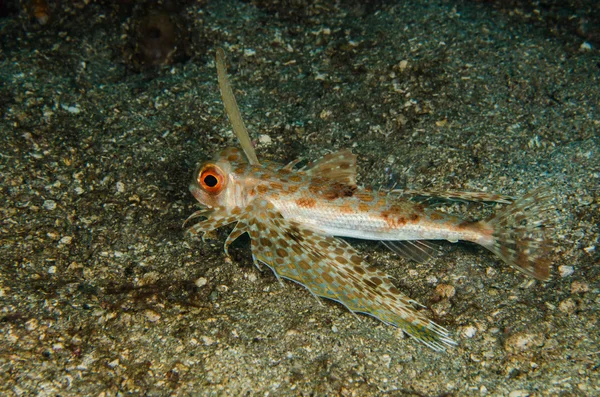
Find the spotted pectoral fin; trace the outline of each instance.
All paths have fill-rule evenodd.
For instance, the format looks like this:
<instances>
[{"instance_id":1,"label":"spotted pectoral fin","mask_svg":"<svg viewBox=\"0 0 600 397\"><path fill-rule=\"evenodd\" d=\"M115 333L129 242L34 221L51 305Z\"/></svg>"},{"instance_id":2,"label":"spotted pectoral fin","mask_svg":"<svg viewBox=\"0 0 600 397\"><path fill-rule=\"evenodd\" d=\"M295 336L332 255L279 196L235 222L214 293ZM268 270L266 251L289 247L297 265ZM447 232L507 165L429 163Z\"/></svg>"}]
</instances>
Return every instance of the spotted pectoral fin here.
<instances>
[{"instance_id":1,"label":"spotted pectoral fin","mask_svg":"<svg viewBox=\"0 0 600 397\"><path fill-rule=\"evenodd\" d=\"M340 302L353 312L368 314L384 322L398 327L411 336L435 350L444 350L446 346L455 344L448 336L448 332L428 319L413 307L414 302L395 287L385 273L367 265L353 248L345 241L307 229L297 222L286 220L271 203L265 200L255 200L249 221L249 233L251 238L253 255L257 261L263 262L271 268L279 278L285 278L299 283L315 295Z\"/></svg>"},{"instance_id":2,"label":"spotted pectoral fin","mask_svg":"<svg viewBox=\"0 0 600 397\"><path fill-rule=\"evenodd\" d=\"M446 191L424 190L400 189L394 189L389 193L392 194L410 198L411 201L432 203L438 201L452 201L481 202L511 204L515 199L513 197L505 195L481 192L468 192Z\"/></svg>"},{"instance_id":3,"label":"spotted pectoral fin","mask_svg":"<svg viewBox=\"0 0 600 397\"><path fill-rule=\"evenodd\" d=\"M310 175L331 179L350 186L355 187L356 183L357 168L356 167L356 156L348 149L345 149L328 154L316 161L309 164L300 170Z\"/></svg>"}]
</instances>

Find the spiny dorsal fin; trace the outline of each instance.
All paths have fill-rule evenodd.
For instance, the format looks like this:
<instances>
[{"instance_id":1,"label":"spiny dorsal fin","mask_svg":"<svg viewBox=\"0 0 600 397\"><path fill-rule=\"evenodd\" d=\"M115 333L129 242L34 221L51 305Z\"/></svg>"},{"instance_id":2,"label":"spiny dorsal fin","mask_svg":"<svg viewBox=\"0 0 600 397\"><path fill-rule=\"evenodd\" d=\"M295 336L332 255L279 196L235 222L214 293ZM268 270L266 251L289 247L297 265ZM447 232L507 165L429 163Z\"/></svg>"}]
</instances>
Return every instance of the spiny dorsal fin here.
<instances>
[{"instance_id":1,"label":"spiny dorsal fin","mask_svg":"<svg viewBox=\"0 0 600 397\"><path fill-rule=\"evenodd\" d=\"M356 166L356 155L353 154L350 149L345 149L328 154L302 168L301 170L310 175L331 179L352 187L356 187L356 177L357 173Z\"/></svg>"},{"instance_id":2,"label":"spiny dorsal fin","mask_svg":"<svg viewBox=\"0 0 600 397\"><path fill-rule=\"evenodd\" d=\"M391 194L406 197L415 202L426 202L429 204L435 203L436 201L465 202L474 202L495 203L510 204L515 200L513 197L505 195L482 192L447 191L425 190L399 189L395 189L389 192Z\"/></svg>"}]
</instances>

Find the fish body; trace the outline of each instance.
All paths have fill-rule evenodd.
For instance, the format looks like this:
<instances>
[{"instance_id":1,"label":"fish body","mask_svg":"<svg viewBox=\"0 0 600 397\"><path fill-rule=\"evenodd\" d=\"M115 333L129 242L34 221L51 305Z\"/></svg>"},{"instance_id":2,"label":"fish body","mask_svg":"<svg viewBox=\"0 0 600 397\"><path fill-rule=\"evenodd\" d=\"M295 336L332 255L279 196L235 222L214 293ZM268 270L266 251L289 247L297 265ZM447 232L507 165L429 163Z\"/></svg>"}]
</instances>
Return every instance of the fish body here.
<instances>
[{"instance_id":1,"label":"fish body","mask_svg":"<svg viewBox=\"0 0 600 397\"><path fill-rule=\"evenodd\" d=\"M314 296L327 298L341 303L354 313L363 313L400 328L415 339L438 351L455 344L447 330L436 324L415 308L416 302L397 289L385 273L365 263L359 253L339 236L382 241L395 251L415 260L425 260L434 249L426 240L470 241L486 247L516 269L541 280L548 279L550 262L547 257L551 247L544 228L553 207L546 190L540 189L524 196L486 220L470 221L438 211L419 202L415 197L420 196L481 201L512 202L509 197L480 193L398 192L380 192L356 186L356 157L348 149L332 153L299 169L295 168L298 160L285 165L269 162L259 163L240 116L224 72L224 61L217 56L217 63L222 94L229 115L244 152L234 148L223 149L213 160L200 165L195 171L190 187L191 194L205 207L191 215L188 219L205 218L188 229L192 235L201 235L229 224L235 225L225 242L225 253L233 241L246 232L250 235L253 260L258 268L261 263L272 269L278 279L289 279L307 288Z\"/></svg>"},{"instance_id":2,"label":"fish body","mask_svg":"<svg viewBox=\"0 0 600 397\"><path fill-rule=\"evenodd\" d=\"M255 165L249 165L237 148L227 148L213 160L198 166L189 190L206 207L189 218L204 217L208 218L189 229L192 234L202 234L232 223L237 224L225 242L225 249L244 232L250 234L254 262L267 264L278 277L292 280L304 286L314 294L340 302L353 311L372 315L387 323L397 326L435 350L442 350L453 343L446 330L429 320L413 307L414 301L402 294L391 282L386 274L366 264L350 244L336 237L350 237L388 242L391 249L417 260L427 259L432 249L424 240L472 241L490 249L517 268L540 279L547 277L548 262L539 255L546 250L545 240L535 222L533 227L513 224L507 217L516 217L522 224L522 211L529 209L536 213L547 210L543 194L538 193L514 204L505 215L486 221L467 221L393 194L358 187L355 183L355 157L347 150L334 153L299 170L293 168L295 161L286 166L272 162Z\"/></svg>"}]
</instances>

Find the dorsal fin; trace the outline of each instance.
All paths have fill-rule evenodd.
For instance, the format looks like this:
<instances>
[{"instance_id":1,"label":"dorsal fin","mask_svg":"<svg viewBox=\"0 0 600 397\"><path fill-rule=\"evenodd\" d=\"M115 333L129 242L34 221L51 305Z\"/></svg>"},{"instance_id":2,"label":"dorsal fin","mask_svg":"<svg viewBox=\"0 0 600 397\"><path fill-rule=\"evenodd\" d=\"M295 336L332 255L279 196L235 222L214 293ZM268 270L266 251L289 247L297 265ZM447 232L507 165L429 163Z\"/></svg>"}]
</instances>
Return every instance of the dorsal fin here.
<instances>
[{"instance_id":1,"label":"dorsal fin","mask_svg":"<svg viewBox=\"0 0 600 397\"><path fill-rule=\"evenodd\" d=\"M224 106L234 132L237 137L242 148L248 160L251 165L260 165L258 160L247 130L244 123L227 75L225 61L225 54L222 48L217 48L216 55L216 60L218 81Z\"/></svg>"},{"instance_id":2,"label":"dorsal fin","mask_svg":"<svg viewBox=\"0 0 600 397\"><path fill-rule=\"evenodd\" d=\"M356 155L353 154L350 149L344 149L339 151L328 154L302 168L301 171L313 176L327 178L331 179L352 187L356 187L356 177L357 173L356 164Z\"/></svg>"}]
</instances>

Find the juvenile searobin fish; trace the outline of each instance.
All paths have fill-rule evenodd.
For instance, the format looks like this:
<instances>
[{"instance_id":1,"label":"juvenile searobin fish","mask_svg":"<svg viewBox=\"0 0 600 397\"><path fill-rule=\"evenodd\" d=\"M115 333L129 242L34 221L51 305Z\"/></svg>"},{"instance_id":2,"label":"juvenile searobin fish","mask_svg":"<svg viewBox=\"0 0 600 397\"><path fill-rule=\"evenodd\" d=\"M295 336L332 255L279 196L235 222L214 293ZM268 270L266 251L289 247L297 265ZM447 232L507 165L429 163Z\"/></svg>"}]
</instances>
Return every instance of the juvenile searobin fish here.
<instances>
[{"instance_id":1,"label":"juvenile searobin fish","mask_svg":"<svg viewBox=\"0 0 600 397\"><path fill-rule=\"evenodd\" d=\"M411 198L423 195L454 199L508 203L513 200L505 196L481 193L377 192L356 186L356 157L348 149L332 153L300 169L295 168L298 160L285 165L269 162L260 163L248 136L227 78L223 50L217 51L217 66L220 88L228 115L245 154L235 148L224 149L211 161L200 165L195 172L190 188L192 194L205 208L192 214L187 220L202 217L207 218L188 229L194 235L202 234L229 224L236 224L225 242L226 255L230 244L244 233L249 233L253 259L256 265L264 262L279 279L289 279L307 288L313 295L330 299L341 303L354 313L367 314L396 327L434 350L445 350L446 346L455 345L447 330L431 321L413 306L417 303L396 288L385 273L366 264L356 250L338 236L382 241L394 250L417 260L425 259L433 249L425 240L470 241L489 249L505 262L526 274L543 281L549 277L549 253L551 246L544 232L544 219L553 207L546 191L538 190L515 201L490 219L472 222L430 208Z\"/></svg>"}]
</instances>

